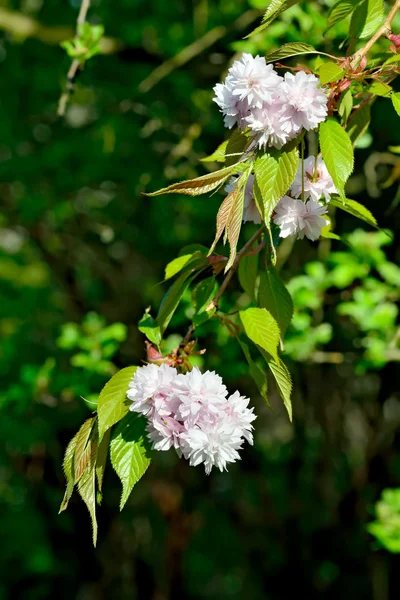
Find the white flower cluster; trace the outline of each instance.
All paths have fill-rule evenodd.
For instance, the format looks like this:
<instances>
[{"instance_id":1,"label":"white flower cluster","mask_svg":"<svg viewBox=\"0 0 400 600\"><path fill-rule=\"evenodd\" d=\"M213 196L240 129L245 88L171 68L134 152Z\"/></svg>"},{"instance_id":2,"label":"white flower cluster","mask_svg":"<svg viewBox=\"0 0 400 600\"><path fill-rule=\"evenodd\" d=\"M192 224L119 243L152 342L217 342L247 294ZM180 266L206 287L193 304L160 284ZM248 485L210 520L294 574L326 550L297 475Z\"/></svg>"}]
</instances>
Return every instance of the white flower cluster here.
<instances>
[{"instance_id":1,"label":"white flower cluster","mask_svg":"<svg viewBox=\"0 0 400 600\"><path fill-rule=\"evenodd\" d=\"M308 238L313 241L317 240L321 234L321 229L330 222L322 216L327 213L327 207L319 202L323 197L328 203L332 194L338 194L337 190L322 158L311 156L304 160L304 203L300 198L302 194L302 169L301 165L289 192L280 200L275 209L273 219L274 223L281 227L280 237L286 238L291 235L296 235L298 239ZM260 224L262 219L255 202L253 193L254 183L254 175L250 175L245 190L243 220L245 222L250 221L256 224ZM237 177L232 177L225 189L228 193L232 192L237 184Z\"/></svg>"},{"instance_id":2,"label":"white flower cluster","mask_svg":"<svg viewBox=\"0 0 400 600\"><path fill-rule=\"evenodd\" d=\"M240 459L239 452L245 439L253 444L252 423L256 417L248 406L249 400L236 392L228 397L227 389L218 375L209 371L202 373L195 367L192 371L185 374L178 374L175 368L165 365L158 366L151 364L137 369L129 385L127 396L132 402L130 410L145 415L148 420L148 436L156 450L167 450L172 447L193 466L204 463L206 474L210 473L213 465L223 471L227 464Z\"/></svg>"},{"instance_id":3,"label":"white flower cluster","mask_svg":"<svg viewBox=\"0 0 400 600\"><path fill-rule=\"evenodd\" d=\"M319 88L319 79L313 75L300 71L295 74L287 73L281 78L271 65L266 63L265 58L244 53L240 60L234 62L223 84L217 84L214 89L215 95L214 99L223 114L226 127L231 128L236 124L242 129L249 127L254 133L260 147L272 146L279 148L299 135L303 129L308 131L316 128L327 117L327 96L323 89Z\"/></svg>"}]
</instances>

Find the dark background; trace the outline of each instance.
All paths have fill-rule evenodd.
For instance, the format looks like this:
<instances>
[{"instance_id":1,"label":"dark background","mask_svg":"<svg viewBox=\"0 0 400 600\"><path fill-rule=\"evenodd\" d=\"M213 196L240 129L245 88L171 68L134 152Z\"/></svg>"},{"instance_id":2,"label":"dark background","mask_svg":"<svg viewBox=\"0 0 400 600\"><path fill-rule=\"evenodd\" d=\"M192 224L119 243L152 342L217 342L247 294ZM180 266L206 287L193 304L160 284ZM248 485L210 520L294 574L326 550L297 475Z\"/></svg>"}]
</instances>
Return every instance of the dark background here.
<instances>
[{"instance_id":1,"label":"dark background","mask_svg":"<svg viewBox=\"0 0 400 600\"><path fill-rule=\"evenodd\" d=\"M385 351L398 330L392 318L371 329L362 313L358 323L340 314L339 304L350 300L355 289L367 285L379 261L399 262L397 241L380 249L375 237L364 237L355 251L337 242L297 242L295 253L287 246L282 276L293 287L304 285L309 295L294 294L298 323L289 333L286 360L294 379L294 423L290 424L271 381L271 413L258 396L236 344L218 327L205 328L200 344L208 349L202 365L218 370L229 387L250 396L256 408L256 442L227 473L213 472L209 477L168 453L159 453L121 515L118 510L120 484L111 468L106 472L104 502L98 513L100 531L97 549L92 548L89 516L81 499L74 495L67 512L57 515L64 485L61 463L65 447L93 406L100 389L114 370L144 360L144 339L135 326L149 304L156 310L167 286L161 283L165 264L187 243L211 244L220 196L146 198L140 194L207 171L198 159L212 152L224 138L222 118L212 100L212 87L221 79L234 54L243 50L261 54L288 41L304 41L335 51L347 32L345 23L323 39L329 1L296 6L259 38L241 40L258 23L266 2L259 0L118 0L93 2L88 16L93 23L103 23L112 53L93 58L81 75L64 119L56 117L57 104L70 62L58 42L73 35L79 2L52 0L0 1L0 376L0 532L0 600L60 598L137 600L208 599L282 600L293 597L351 600L388 600L400 596L399 558L381 549L364 528L373 517L373 506L384 488L400 486L399 402L396 339L390 355ZM378 185L390 177L397 156L388 152L388 145L400 145L399 119L388 100L380 99L373 105L373 124L356 153L357 166L348 192L371 209L382 227L390 228L396 240L400 227L396 182L381 192ZM330 272L340 262L345 281L331 286L309 276L317 260ZM190 299L186 297L171 326L170 347L186 329ZM372 230L343 213L336 215L336 232L344 236L356 228ZM393 284L390 291L383 289L379 303L392 303L396 320L399 285ZM109 334L112 347L104 348L100 333L113 323L123 323ZM167 62L193 43L191 61ZM227 306L242 298L234 282L225 301ZM365 354L365 338L377 346L375 360ZM248 224L244 238L253 232Z\"/></svg>"}]
</instances>

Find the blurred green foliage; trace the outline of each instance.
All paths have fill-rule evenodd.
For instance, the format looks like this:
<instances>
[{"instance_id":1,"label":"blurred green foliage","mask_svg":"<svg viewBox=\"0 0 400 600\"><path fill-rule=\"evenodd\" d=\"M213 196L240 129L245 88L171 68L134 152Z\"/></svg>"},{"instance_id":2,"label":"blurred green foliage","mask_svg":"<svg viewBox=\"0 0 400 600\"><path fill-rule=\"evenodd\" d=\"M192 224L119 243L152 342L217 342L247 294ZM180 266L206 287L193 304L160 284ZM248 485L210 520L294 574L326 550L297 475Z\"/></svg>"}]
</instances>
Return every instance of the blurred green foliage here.
<instances>
[{"instance_id":1,"label":"blurred green foliage","mask_svg":"<svg viewBox=\"0 0 400 600\"><path fill-rule=\"evenodd\" d=\"M368 525L368 530L372 535L376 537L380 544L391 552L400 553L400 488L395 489L387 489L382 492L382 498L375 504L375 509L377 520Z\"/></svg>"},{"instance_id":2,"label":"blurred green foliage","mask_svg":"<svg viewBox=\"0 0 400 600\"><path fill-rule=\"evenodd\" d=\"M335 230L351 244L348 248L328 239L315 246L302 240L287 257L281 273L295 299L296 313L285 348L294 377L294 422L291 426L272 388L270 413L248 377L248 368L226 329L204 325L198 337L207 354L196 358L252 398L258 414L255 447L244 450L242 462L225 474L215 473L208 478L199 470L189 468L170 453L158 457L120 515L116 513L121 487L110 468L106 476L98 549L93 552L86 510L79 498L73 500L68 514L57 515L65 484L60 464L66 444L96 403L97 394L113 370L145 359L144 340L136 325L149 304L156 310L165 289L162 270L186 243L210 245L219 198L189 199L184 197L145 199L141 193L205 172L198 159L211 153L224 137L222 119L212 101L212 89L236 51L264 52L290 41L305 40L330 52L347 36L345 22L322 38L329 2L297 4L262 36L241 40L259 21L264 0L152 0L121 0L93 4L89 22L104 25L106 35L122 43L116 52L92 59L80 76L63 121L55 115L70 59L59 46L58 27L69 27L66 39L73 36L79 1L61 4L55 0L5 0L1 9L20 13L47 28L48 42L20 30L14 15L8 28L0 23L1 98L0 151L1 185L0 232L0 407L0 523L3 539L0 567L0 600L53 598L158 598L280 600L296 593L312 598L384 600L399 597L400 585L395 557L374 548L365 526L370 520L369 506L379 497L382 489L399 485L400 469L397 314L399 246L382 233L353 231L359 225L351 215L337 213ZM400 145L398 117L388 101L380 98L373 104L373 120L363 143L358 143L356 170L348 185L349 195L365 204L397 241L400 229L397 170L388 146ZM211 30L215 40L143 93L138 88L155 70ZM167 344L174 345L187 326L188 297L174 316ZM234 301L248 303L234 283L223 301L227 312ZM379 184L391 183L383 192Z\"/></svg>"}]
</instances>

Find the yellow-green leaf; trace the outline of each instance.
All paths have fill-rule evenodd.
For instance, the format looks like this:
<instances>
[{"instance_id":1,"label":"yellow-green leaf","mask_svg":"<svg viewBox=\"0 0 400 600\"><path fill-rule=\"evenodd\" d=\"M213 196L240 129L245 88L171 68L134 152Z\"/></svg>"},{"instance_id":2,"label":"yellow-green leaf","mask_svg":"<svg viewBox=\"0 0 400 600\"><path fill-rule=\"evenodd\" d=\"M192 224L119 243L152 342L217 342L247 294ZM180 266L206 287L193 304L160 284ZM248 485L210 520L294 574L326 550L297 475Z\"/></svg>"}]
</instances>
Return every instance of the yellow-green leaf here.
<instances>
[{"instance_id":1,"label":"yellow-green leaf","mask_svg":"<svg viewBox=\"0 0 400 600\"><path fill-rule=\"evenodd\" d=\"M120 505L120 509L122 510L134 486L146 471L150 463L150 446L146 434L146 419L142 416L130 411L118 425L113 433L110 446L110 456L112 465L121 481L123 488Z\"/></svg>"},{"instance_id":2,"label":"yellow-green leaf","mask_svg":"<svg viewBox=\"0 0 400 600\"><path fill-rule=\"evenodd\" d=\"M99 438L102 439L106 431L123 418L128 411L128 403L126 395L130 382L137 368L135 365L131 367L127 367L121 370L112 377L104 387L100 393L97 407L99 423Z\"/></svg>"},{"instance_id":3,"label":"yellow-green leaf","mask_svg":"<svg viewBox=\"0 0 400 600\"><path fill-rule=\"evenodd\" d=\"M320 67L318 71L320 80L320 84L323 85L340 80L343 76L345 72L343 68L339 67L336 63L332 62L324 62Z\"/></svg>"},{"instance_id":4,"label":"yellow-green leaf","mask_svg":"<svg viewBox=\"0 0 400 600\"><path fill-rule=\"evenodd\" d=\"M277 352L280 339L280 333L278 325L276 321L273 317L270 312L262 308L249 308L240 312L240 317L247 337L277 359Z\"/></svg>"},{"instance_id":5,"label":"yellow-green leaf","mask_svg":"<svg viewBox=\"0 0 400 600\"><path fill-rule=\"evenodd\" d=\"M376 228L378 227L377 221L370 211L367 208L356 201L346 198L344 202L332 196L330 203L331 204L349 213L372 226Z\"/></svg>"},{"instance_id":6,"label":"yellow-green leaf","mask_svg":"<svg viewBox=\"0 0 400 600\"><path fill-rule=\"evenodd\" d=\"M293 314L293 302L290 294L280 278L276 270L273 266L269 266L268 268L260 273L260 281L258 295L258 303L261 308L266 308L272 315L278 324L283 338Z\"/></svg>"},{"instance_id":7,"label":"yellow-green leaf","mask_svg":"<svg viewBox=\"0 0 400 600\"><path fill-rule=\"evenodd\" d=\"M318 51L312 46L308 44L300 42L295 43L290 43L284 44L277 50L269 53L266 57L266 62L269 63L284 59L292 56L308 54L313 53L318 53Z\"/></svg>"},{"instance_id":8,"label":"yellow-green leaf","mask_svg":"<svg viewBox=\"0 0 400 600\"><path fill-rule=\"evenodd\" d=\"M393 105L394 108L399 116L400 116L400 93L393 93L391 97Z\"/></svg>"},{"instance_id":9,"label":"yellow-green leaf","mask_svg":"<svg viewBox=\"0 0 400 600\"><path fill-rule=\"evenodd\" d=\"M348 133L342 127L339 123L332 118L328 118L326 121L320 124L319 135L320 145L323 159L340 195L344 198L344 188L347 181L354 168L354 153L352 143Z\"/></svg>"}]
</instances>

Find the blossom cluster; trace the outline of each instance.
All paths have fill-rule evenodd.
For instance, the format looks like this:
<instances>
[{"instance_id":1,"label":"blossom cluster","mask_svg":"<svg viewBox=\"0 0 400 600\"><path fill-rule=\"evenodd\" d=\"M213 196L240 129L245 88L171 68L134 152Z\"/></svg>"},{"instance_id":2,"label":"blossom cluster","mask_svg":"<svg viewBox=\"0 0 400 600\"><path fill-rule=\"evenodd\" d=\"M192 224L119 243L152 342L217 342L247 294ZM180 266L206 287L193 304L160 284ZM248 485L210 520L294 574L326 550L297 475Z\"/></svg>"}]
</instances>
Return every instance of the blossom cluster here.
<instances>
[{"instance_id":1,"label":"blossom cluster","mask_svg":"<svg viewBox=\"0 0 400 600\"><path fill-rule=\"evenodd\" d=\"M327 96L324 90L319 87L319 79L313 75L300 71L295 74L287 72L282 78L264 58L244 53L241 58L233 63L224 82L214 87L215 95L214 99L223 114L226 127L231 128L237 124L240 129L248 128L253 132L260 147L272 146L280 148L289 141L297 137L302 131L315 129L327 116Z\"/></svg>"},{"instance_id":2,"label":"blossom cluster","mask_svg":"<svg viewBox=\"0 0 400 600\"><path fill-rule=\"evenodd\" d=\"M327 211L326 205L319 202L322 198L328 203L332 194L338 194L337 190L322 158L311 156L304 160L304 179L302 165L300 164L296 177L288 193L280 200L275 209L273 217L274 223L280 227L280 237L286 238L291 235L296 235L298 239L307 238L314 241L320 237L322 228L330 223L324 216ZM255 175L251 174L247 182L244 195L244 201L243 222L251 221L256 224L260 224L262 219L255 202L253 192ZM225 188L228 193L232 192L237 183L237 177L233 177Z\"/></svg>"},{"instance_id":3,"label":"blossom cluster","mask_svg":"<svg viewBox=\"0 0 400 600\"><path fill-rule=\"evenodd\" d=\"M210 473L213 465L223 471L228 463L234 462L240 458L239 452L245 439L253 444L252 423L256 417L248 406L249 400L236 392L228 397L228 391L221 378L214 372L201 373L198 367L184 374L178 374L175 368L164 364L160 366L150 364L137 369L129 385L127 396L132 402L130 410L144 415L148 421L147 428L148 436L155 450L167 450L173 448L193 466L204 463L206 474Z\"/></svg>"}]
</instances>

